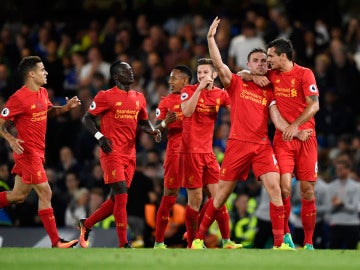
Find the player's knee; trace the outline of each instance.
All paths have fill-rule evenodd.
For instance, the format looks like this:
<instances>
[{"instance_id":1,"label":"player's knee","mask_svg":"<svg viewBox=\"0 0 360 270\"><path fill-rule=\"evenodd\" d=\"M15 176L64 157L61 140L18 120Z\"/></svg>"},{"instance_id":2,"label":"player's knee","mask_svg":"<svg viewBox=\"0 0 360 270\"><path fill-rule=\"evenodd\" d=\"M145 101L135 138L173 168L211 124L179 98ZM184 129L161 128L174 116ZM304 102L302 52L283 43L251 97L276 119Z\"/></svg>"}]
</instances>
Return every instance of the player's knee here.
<instances>
[{"instance_id":1,"label":"player's knee","mask_svg":"<svg viewBox=\"0 0 360 270\"><path fill-rule=\"evenodd\" d=\"M202 196L198 196L194 195L193 196L189 196L188 201L188 205L193 209L198 211L200 208L202 200Z\"/></svg>"},{"instance_id":2,"label":"player's knee","mask_svg":"<svg viewBox=\"0 0 360 270\"><path fill-rule=\"evenodd\" d=\"M111 184L111 188L113 196L114 195L119 194L123 194L127 193L126 181L122 181L115 183Z\"/></svg>"},{"instance_id":3,"label":"player's knee","mask_svg":"<svg viewBox=\"0 0 360 270\"><path fill-rule=\"evenodd\" d=\"M165 188L164 191L164 195L167 196L177 196L179 192L179 189L169 189Z\"/></svg>"},{"instance_id":4,"label":"player's knee","mask_svg":"<svg viewBox=\"0 0 360 270\"><path fill-rule=\"evenodd\" d=\"M307 200L312 200L315 196L314 191L310 189L306 189L306 190L302 192L302 199Z\"/></svg>"},{"instance_id":5,"label":"player's knee","mask_svg":"<svg viewBox=\"0 0 360 270\"><path fill-rule=\"evenodd\" d=\"M308 200L312 200L313 199L315 195L314 191L314 187L313 185L306 182L305 183L301 183L300 187L301 191L301 195L302 199Z\"/></svg>"},{"instance_id":6,"label":"player's knee","mask_svg":"<svg viewBox=\"0 0 360 270\"><path fill-rule=\"evenodd\" d=\"M27 198L27 194L19 193L17 194L11 194L13 195L9 198L9 202L10 201L15 204L23 203L26 199Z\"/></svg>"},{"instance_id":7,"label":"player's knee","mask_svg":"<svg viewBox=\"0 0 360 270\"><path fill-rule=\"evenodd\" d=\"M290 196L291 192L291 187L287 185L282 184L280 187L281 189L281 194L283 198L285 198L289 196Z\"/></svg>"}]
</instances>

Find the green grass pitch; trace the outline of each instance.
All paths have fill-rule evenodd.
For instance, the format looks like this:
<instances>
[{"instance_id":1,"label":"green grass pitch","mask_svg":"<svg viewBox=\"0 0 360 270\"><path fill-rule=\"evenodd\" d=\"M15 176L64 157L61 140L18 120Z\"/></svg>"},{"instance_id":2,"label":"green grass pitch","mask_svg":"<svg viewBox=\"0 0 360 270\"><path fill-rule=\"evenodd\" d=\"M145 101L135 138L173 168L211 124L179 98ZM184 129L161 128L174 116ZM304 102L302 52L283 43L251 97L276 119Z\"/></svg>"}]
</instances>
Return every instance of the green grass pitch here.
<instances>
[{"instance_id":1,"label":"green grass pitch","mask_svg":"<svg viewBox=\"0 0 360 270\"><path fill-rule=\"evenodd\" d=\"M308 251L299 249L295 251L281 251L253 249L232 250L214 249L200 250L178 249L154 250L150 248L136 249L96 248L83 249L79 248L67 249L35 248L0 248L0 269L4 270L57 269L69 269L90 270L94 269L107 270L113 269L122 270L140 269L159 270L163 269L170 270L208 270L212 269L227 270L255 270L259 269L270 270L295 270L300 269L313 270L345 270L360 269L360 250L322 250Z\"/></svg>"}]
</instances>

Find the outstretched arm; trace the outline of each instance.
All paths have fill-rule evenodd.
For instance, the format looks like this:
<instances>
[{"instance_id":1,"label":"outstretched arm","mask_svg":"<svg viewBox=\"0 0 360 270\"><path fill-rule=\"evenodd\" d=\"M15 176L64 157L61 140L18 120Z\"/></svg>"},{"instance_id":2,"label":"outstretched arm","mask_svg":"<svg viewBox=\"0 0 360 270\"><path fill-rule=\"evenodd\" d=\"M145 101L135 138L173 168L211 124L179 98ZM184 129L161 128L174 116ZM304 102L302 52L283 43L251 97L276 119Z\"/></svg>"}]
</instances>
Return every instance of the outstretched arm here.
<instances>
[{"instance_id":1,"label":"outstretched arm","mask_svg":"<svg viewBox=\"0 0 360 270\"><path fill-rule=\"evenodd\" d=\"M69 100L67 96L66 99L66 104L62 106L54 106L49 109L47 113L48 117L50 118L55 117L59 115L69 111L81 105L81 101L79 100L77 96L75 96Z\"/></svg>"},{"instance_id":2,"label":"outstretched arm","mask_svg":"<svg viewBox=\"0 0 360 270\"><path fill-rule=\"evenodd\" d=\"M92 115L89 112L85 112L87 113L83 116L82 121L83 124L86 128L98 141L100 146L103 151L103 152L108 153L112 152L112 142L101 133L98 129L95 124L95 121L96 117Z\"/></svg>"},{"instance_id":3,"label":"outstretched arm","mask_svg":"<svg viewBox=\"0 0 360 270\"><path fill-rule=\"evenodd\" d=\"M150 120L148 119L146 120L140 120L139 122L141 126L143 131L150 135L152 135L154 139L156 142L160 142L162 138L161 135L161 131L158 129L153 127L153 126Z\"/></svg>"},{"instance_id":4,"label":"outstretched arm","mask_svg":"<svg viewBox=\"0 0 360 270\"><path fill-rule=\"evenodd\" d=\"M215 36L220 20L218 17L216 17L209 28L207 36L208 43L209 53L214 65L218 72L219 76L220 79L225 88L230 84L232 76L232 73L228 66L225 65L222 60L221 55L215 40Z\"/></svg>"}]
</instances>

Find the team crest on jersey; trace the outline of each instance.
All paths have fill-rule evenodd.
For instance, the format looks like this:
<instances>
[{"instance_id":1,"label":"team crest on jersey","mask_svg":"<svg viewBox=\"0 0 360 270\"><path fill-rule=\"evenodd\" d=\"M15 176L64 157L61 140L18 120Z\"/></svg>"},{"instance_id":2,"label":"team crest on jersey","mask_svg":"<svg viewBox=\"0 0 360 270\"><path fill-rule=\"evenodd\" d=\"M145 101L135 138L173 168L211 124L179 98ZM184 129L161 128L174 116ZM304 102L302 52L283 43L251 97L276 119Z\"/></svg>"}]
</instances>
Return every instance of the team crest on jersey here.
<instances>
[{"instance_id":1,"label":"team crest on jersey","mask_svg":"<svg viewBox=\"0 0 360 270\"><path fill-rule=\"evenodd\" d=\"M156 117L159 117L161 112L159 108L156 108L155 113Z\"/></svg>"},{"instance_id":2,"label":"team crest on jersey","mask_svg":"<svg viewBox=\"0 0 360 270\"><path fill-rule=\"evenodd\" d=\"M311 86L309 87L311 92L315 93L318 92L317 86L315 84L311 84L313 85L309 85Z\"/></svg>"},{"instance_id":3,"label":"team crest on jersey","mask_svg":"<svg viewBox=\"0 0 360 270\"><path fill-rule=\"evenodd\" d=\"M183 93L182 95L181 93L181 99L182 101L188 98L189 95L187 93Z\"/></svg>"},{"instance_id":4,"label":"team crest on jersey","mask_svg":"<svg viewBox=\"0 0 360 270\"><path fill-rule=\"evenodd\" d=\"M5 117L9 115L10 114L10 110L8 108L4 108L1 113L3 117L4 116Z\"/></svg>"},{"instance_id":5,"label":"team crest on jersey","mask_svg":"<svg viewBox=\"0 0 360 270\"><path fill-rule=\"evenodd\" d=\"M96 109L96 105L95 101L92 101L91 105L90 106L90 110L95 110Z\"/></svg>"}]
</instances>

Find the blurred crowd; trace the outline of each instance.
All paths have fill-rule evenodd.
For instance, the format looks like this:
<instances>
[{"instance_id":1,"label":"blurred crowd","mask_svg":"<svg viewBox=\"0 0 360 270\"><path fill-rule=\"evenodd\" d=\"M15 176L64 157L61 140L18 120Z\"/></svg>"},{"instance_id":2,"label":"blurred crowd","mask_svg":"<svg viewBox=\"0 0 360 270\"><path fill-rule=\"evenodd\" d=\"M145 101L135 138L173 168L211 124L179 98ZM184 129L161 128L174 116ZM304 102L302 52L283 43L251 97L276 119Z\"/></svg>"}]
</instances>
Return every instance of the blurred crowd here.
<instances>
[{"instance_id":1,"label":"blurred crowd","mask_svg":"<svg viewBox=\"0 0 360 270\"><path fill-rule=\"evenodd\" d=\"M118 59L130 63L136 78L132 88L143 93L146 97L150 119L155 120L155 110L160 98L168 93L168 74L175 65L184 64L195 70L198 58L208 57L206 36L209 24L216 15L222 19L216 38L224 62L235 72L246 68L247 54L253 47L265 47L268 42L278 37L291 39L296 51L296 62L312 69L315 74L320 94L320 110L316 117L317 135L319 146L319 175L327 189L338 179L349 179L360 183L360 108L357 103L360 97L360 17L355 14L360 5L353 1L312 1L310 10L310 1L203 1L101 1L54 1L61 12L52 18L47 14L34 13L32 17L21 12L15 13L7 1L9 12L0 22L0 108L4 105L8 97L21 86L16 73L16 68L21 58L30 55L37 55L41 57L49 74L46 87L54 104L64 104L65 98L77 95L82 102L82 107L56 119L49 119L46 143L46 170L53 192L52 202L58 226L75 226L80 218L88 216L102 203L110 192L103 182L96 141L81 124L81 119L97 91L113 86L108 68L112 62ZM133 239L144 239L149 246L153 236L156 207L162 196L163 159L166 140L158 144L139 129L137 147L137 169L129 195L128 210L130 231ZM258 225L262 219L257 211L262 203L262 186L252 176L247 182L238 184L228 206L232 216L234 240L244 242L249 247L254 246ZM34 192L25 202L0 212L1 225L22 226L41 226L37 214L37 200ZM10 146L0 139L0 190L12 189L13 179L10 173L13 162ZM214 150L220 164L225 149L230 123L229 114L224 110L218 119L215 131ZM327 198L323 217L325 240L319 246L327 248L326 226L331 225L331 199ZM182 191L178 199L179 208L186 202L186 192ZM181 231L181 218L174 218L177 228ZM346 176L339 168L339 161L346 169ZM296 218L298 209L294 201L293 211ZM297 224L295 218L291 221L295 231ZM111 220L98 226L111 226ZM15 135L16 131L9 125L8 129ZM269 123L270 132L274 131L273 125ZM40 1L34 1L34 6L39 5ZM355 207L360 212L360 204Z\"/></svg>"}]
</instances>

